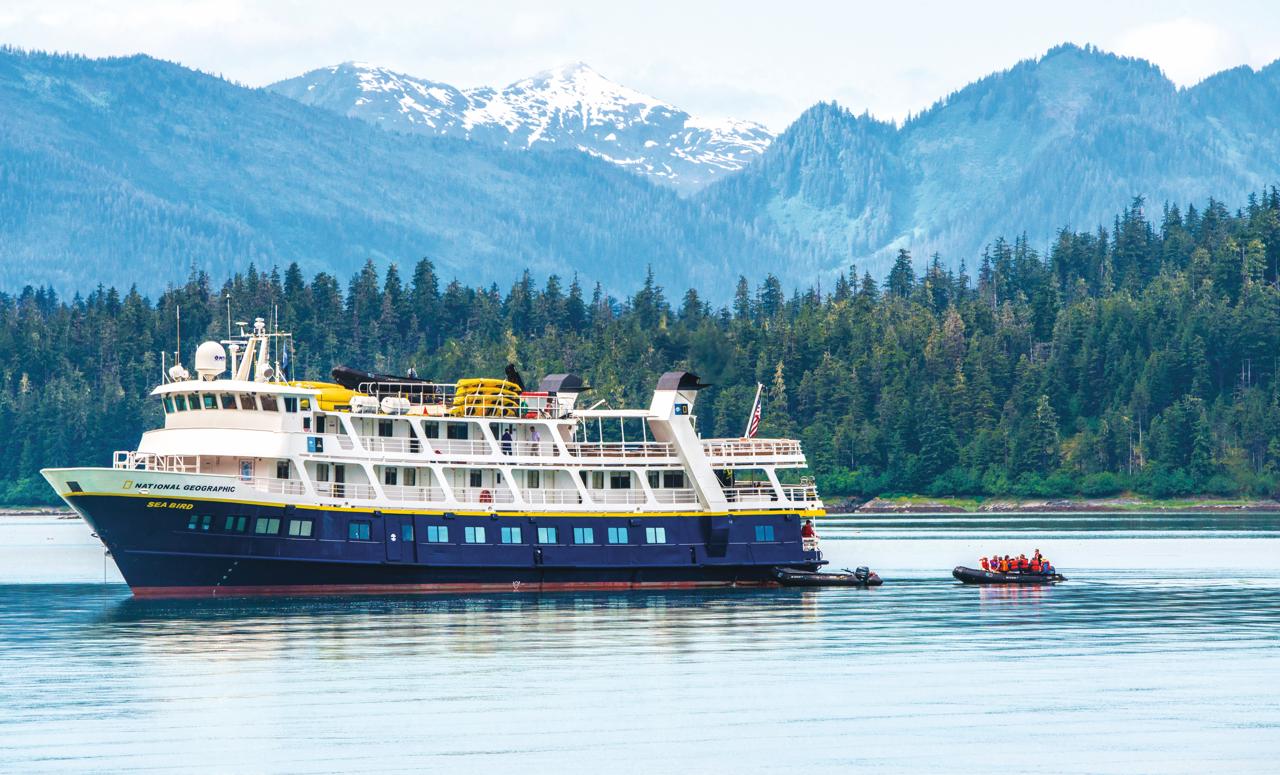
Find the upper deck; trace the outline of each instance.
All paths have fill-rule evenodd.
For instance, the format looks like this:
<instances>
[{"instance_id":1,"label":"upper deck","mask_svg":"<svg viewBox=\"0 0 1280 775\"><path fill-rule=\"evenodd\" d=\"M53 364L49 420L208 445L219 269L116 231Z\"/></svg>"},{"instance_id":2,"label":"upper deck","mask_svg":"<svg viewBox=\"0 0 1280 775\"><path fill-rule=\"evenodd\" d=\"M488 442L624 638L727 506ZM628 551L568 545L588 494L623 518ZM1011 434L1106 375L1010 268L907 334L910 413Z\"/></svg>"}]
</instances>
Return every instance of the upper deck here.
<instances>
[{"instance_id":1,"label":"upper deck","mask_svg":"<svg viewBox=\"0 0 1280 775\"><path fill-rule=\"evenodd\" d=\"M231 380L206 368L199 379L174 379L153 390L164 408L165 426L145 433L137 451L118 452L115 467L235 478L260 490L317 502L386 502L486 508L543 506L588 510L616 504L636 509L669 509L675 504L717 511L752 506L821 508L811 480L784 484L777 470L806 467L799 441L783 439L703 439L696 429L695 403L701 386L696 376L681 371L663 375L646 409L578 408L578 400L586 389L575 375L550 375L532 392L497 379L436 383L417 380L378 380L346 388L328 383L289 382L270 377L280 369L233 364ZM250 340L245 357L261 361L264 350Z\"/></svg>"}]
</instances>

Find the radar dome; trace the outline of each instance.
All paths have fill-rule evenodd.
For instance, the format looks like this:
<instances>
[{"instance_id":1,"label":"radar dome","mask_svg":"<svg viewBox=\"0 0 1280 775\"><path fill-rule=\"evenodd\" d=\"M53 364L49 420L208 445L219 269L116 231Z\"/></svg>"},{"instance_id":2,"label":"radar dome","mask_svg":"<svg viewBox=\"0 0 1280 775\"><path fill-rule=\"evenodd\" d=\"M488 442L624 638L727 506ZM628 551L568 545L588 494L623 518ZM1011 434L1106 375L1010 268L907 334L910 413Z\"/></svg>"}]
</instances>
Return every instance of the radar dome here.
<instances>
[{"instance_id":1,"label":"radar dome","mask_svg":"<svg viewBox=\"0 0 1280 775\"><path fill-rule=\"evenodd\" d=\"M197 348L195 355L195 369L200 378L204 380L214 380L226 370L227 359L225 350L221 344L215 341L206 341Z\"/></svg>"}]
</instances>

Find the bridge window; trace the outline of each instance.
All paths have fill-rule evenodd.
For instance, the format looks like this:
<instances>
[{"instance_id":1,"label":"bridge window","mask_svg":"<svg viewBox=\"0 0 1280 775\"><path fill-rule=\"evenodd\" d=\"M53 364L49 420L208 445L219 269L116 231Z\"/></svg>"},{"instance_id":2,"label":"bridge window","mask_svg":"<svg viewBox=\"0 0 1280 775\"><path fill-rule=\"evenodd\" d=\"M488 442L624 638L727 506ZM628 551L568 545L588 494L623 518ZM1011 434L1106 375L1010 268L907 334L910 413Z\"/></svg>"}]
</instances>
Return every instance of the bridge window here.
<instances>
[{"instance_id":1,"label":"bridge window","mask_svg":"<svg viewBox=\"0 0 1280 775\"><path fill-rule=\"evenodd\" d=\"M299 537L308 538L312 536L313 525L313 521L309 519L297 519L289 521L288 528L288 535L292 537Z\"/></svg>"},{"instance_id":2,"label":"bridge window","mask_svg":"<svg viewBox=\"0 0 1280 775\"><path fill-rule=\"evenodd\" d=\"M466 543L485 543L485 527L475 527L469 526L464 528L464 538Z\"/></svg>"},{"instance_id":3,"label":"bridge window","mask_svg":"<svg viewBox=\"0 0 1280 775\"><path fill-rule=\"evenodd\" d=\"M274 412L278 410L278 403L276 398L274 395L264 394L259 396L261 404L262 411Z\"/></svg>"},{"instance_id":4,"label":"bridge window","mask_svg":"<svg viewBox=\"0 0 1280 775\"><path fill-rule=\"evenodd\" d=\"M440 526L432 525L427 527L427 541L433 543L444 543L448 541L448 530L447 526Z\"/></svg>"},{"instance_id":5,"label":"bridge window","mask_svg":"<svg viewBox=\"0 0 1280 775\"><path fill-rule=\"evenodd\" d=\"M187 401L189 410L198 410L200 407L200 399L199 394L194 393L192 394L188 394Z\"/></svg>"},{"instance_id":6,"label":"bridge window","mask_svg":"<svg viewBox=\"0 0 1280 775\"><path fill-rule=\"evenodd\" d=\"M311 399L304 397L300 399L300 406L303 411L311 411Z\"/></svg>"},{"instance_id":7,"label":"bridge window","mask_svg":"<svg viewBox=\"0 0 1280 775\"><path fill-rule=\"evenodd\" d=\"M501 542L504 544L517 544L522 543L521 531L521 527L501 527Z\"/></svg>"},{"instance_id":8,"label":"bridge window","mask_svg":"<svg viewBox=\"0 0 1280 775\"><path fill-rule=\"evenodd\" d=\"M214 394L202 394L203 408L212 410L213 409L218 409L217 398Z\"/></svg>"},{"instance_id":9,"label":"bridge window","mask_svg":"<svg viewBox=\"0 0 1280 775\"><path fill-rule=\"evenodd\" d=\"M759 525L755 527L755 537L757 541L775 541L775 535L774 526L770 525Z\"/></svg>"},{"instance_id":10,"label":"bridge window","mask_svg":"<svg viewBox=\"0 0 1280 775\"><path fill-rule=\"evenodd\" d=\"M575 544L589 544L594 543L594 532L593 528L587 527L575 527L573 530L573 539Z\"/></svg>"},{"instance_id":11,"label":"bridge window","mask_svg":"<svg viewBox=\"0 0 1280 775\"><path fill-rule=\"evenodd\" d=\"M237 407L235 395L228 393L224 393L220 395L221 409L236 409Z\"/></svg>"},{"instance_id":12,"label":"bridge window","mask_svg":"<svg viewBox=\"0 0 1280 775\"><path fill-rule=\"evenodd\" d=\"M172 396L165 396L163 399L163 403L166 413L173 413L175 409L173 398Z\"/></svg>"},{"instance_id":13,"label":"bridge window","mask_svg":"<svg viewBox=\"0 0 1280 775\"><path fill-rule=\"evenodd\" d=\"M607 536L609 544L624 544L628 543L628 529L625 527L609 527Z\"/></svg>"},{"instance_id":14,"label":"bridge window","mask_svg":"<svg viewBox=\"0 0 1280 775\"><path fill-rule=\"evenodd\" d=\"M298 411L298 398L293 396L285 396L283 399L284 408L286 412L295 413Z\"/></svg>"},{"instance_id":15,"label":"bridge window","mask_svg":"<svg viewBox=\"0 0 1280 775\"><path fill-rule=\"evenodd\" d=\"M177 411L181 412L186 410L186 406L185 395L177 394L172 397Z\"/></svg>"},{"instance_id":16,"label":"bridge window","mask_svg":"<svg viewBox=\"0 0 1280 775\"><path fill-rule=\"evenodd\" d=\"M348 540L353 540L366 541L370 540L370 522L362 520L354 520L348 523Z\"/></svg>"},{"instance_id":17,"label":"bridge window","mask_svg":"<svg viewBox=\"0 0 1280 775\"><path fill-rule=\"evenodd\" d=\"M537 530L537 539L539 544L554 544L557 540L557 528L553 527L539 527Z\"/></svg>"},{"instance_id":18,"label":"bridge window","mask_svg":"<svg viewBox=\"0 0 1280 775\"><path fill-rule=\"evenodd\" d=\"M256 397L254 394L240 394L239 397L240 409L248 411L257 411L258 407Z\"/></svg>"},{"instance_id":19,"label":"bridge window","mask_svg":"<svg viewBox=\"0 0 1280 775\"><path fill-rule=\"evenodd\" d=\"M264 535L277 535L279 532L281 519L277 518L271 518L261 517L256 520L254 530L255 534Z\"/></svg>"},{"instance_id":20,"label":"bridge window","mask_svg":"<svg viewBox=\"0 0 1280 775\"><path fill-rule=\"evenodd\" d=\"M650 544L661 544L667 542L666 530L665 527L646 527L646 542Z\"/></svg>"}]
</instances>

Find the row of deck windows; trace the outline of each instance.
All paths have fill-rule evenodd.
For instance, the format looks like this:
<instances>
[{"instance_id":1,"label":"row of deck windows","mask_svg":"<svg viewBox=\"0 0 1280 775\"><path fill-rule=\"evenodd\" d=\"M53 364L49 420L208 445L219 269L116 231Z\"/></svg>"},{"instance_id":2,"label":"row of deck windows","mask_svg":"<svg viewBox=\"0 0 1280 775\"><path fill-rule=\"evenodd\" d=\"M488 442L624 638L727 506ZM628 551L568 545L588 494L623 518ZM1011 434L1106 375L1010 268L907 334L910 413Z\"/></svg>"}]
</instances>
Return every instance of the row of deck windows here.
<instances>
[{"instance_id":1,"label":"row of deck windows","mask_svg":"<svg viewBox=\"0 0 1280 775\"><path fill-rule=\"evenodd\" d=\"M362 520L352 520L348 526L348 540L371 541L371 522ZM485 526L464 526L463 531L463 542L469 544L488 544ZM449 543L449 527L441 525L429 525L426 529L426 543ZM522 527L500 527L499 532L500 544L523 544ZM583 545L596 543L594 527L574 527L572 531L572 543ZM559 532L557 527L537 527L536 532L537 544L554 544L558 542ZM629 542L629 527L609 527L607 531L607 544L625 544ZM645 541L649 544L667 544L666 527L645 527ZM413 541L413 527L407 524L402 530L405 541Z\"/></svg>"},{"instance_id":2,"label":"row of deck windows","mask_svg":"<svg viewBox=\"0 0 1280 775\"><path fill-rule=\"evenodd\" d=\"M314 519L289 519L285 531L290 538L314 538ZM253 535L279 535L282 522L278 517L258 517L253 522ZM353 520L348 523L348 540L371 541L371 522L366 520ZM487 543L487 532L485 526L466 526L463 530L464 543L481 544ZM426 542L431 543L449 543L449 528L443 525L429 525L426 529ZM246 533L249 523L248 517L231 515L225 518L223 531L230 533ZM595 544L595 532L593 527L573 527L572 532L572 544ZM608 527L606 534L607 544L627 544L630 538L629 527ZM499 536L501 544L523 544L521 527L500 527ZM663 544L668 542L666 527L644 527L645 542L649 544ZM213 523L213 516L192 514L186 529L193 531L209 531ZM556 544L560 535L557 527L537 527L536 534L537 544ZM771 525L755 525L755 539L762 542L775 541L775 528ZM405 541L414 541L413 525L405 525L402 532Z\"/></svg>"},{"instance_id":3,"label":"row of deck windows","mask_svg":"<svg viewBox=\"0 0 1280 775\"><path fill-rule=\"evenodd\" d=\"M275 517L258 517L253 522L253 535L280 535L282 519ZM290 519L287 523L287 536L299 538L313 538L314 519ZM230 515L225 517L222 528L223 532L232 533L247 533L249 526L249 518L245 516ZM186 529L194 531L209 531L213 524L213 515L204 515L192 514Z\"/></svg>"},{"instance_id":4,"label":"row of deck windows","mask_svg":"<svg viewBox=\"0 0 1280 775\"><path fill-rule=\"evenodd\" d=\"M284 396L282 402L273 394L231 393L194 393L186 394L176 393L163 396L163 403L166 413L207 410L235 410L277 412L283 403L284 412L292 413L311 410L311 398L294 396Z\"/></svg>"}]
</instances>

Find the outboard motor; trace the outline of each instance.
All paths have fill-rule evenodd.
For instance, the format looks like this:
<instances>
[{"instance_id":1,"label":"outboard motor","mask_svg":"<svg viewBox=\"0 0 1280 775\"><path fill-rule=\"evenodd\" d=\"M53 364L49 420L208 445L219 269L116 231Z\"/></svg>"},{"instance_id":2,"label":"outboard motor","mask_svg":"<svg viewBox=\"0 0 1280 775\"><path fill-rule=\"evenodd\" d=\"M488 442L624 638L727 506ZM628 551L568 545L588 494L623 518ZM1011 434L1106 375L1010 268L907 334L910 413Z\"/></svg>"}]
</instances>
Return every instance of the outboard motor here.
<instances>
[{"instance_id":1,"label":"outboard motor","mask_svg":"<svg viewBox=\"0 0 1280 775\"><path fill-rule=\"evenodd\" d=\"M859 566L854 573L855 578L861 583L866 583L870 576L870 569L866 566Z\"/></svg>"}]
</instances>

